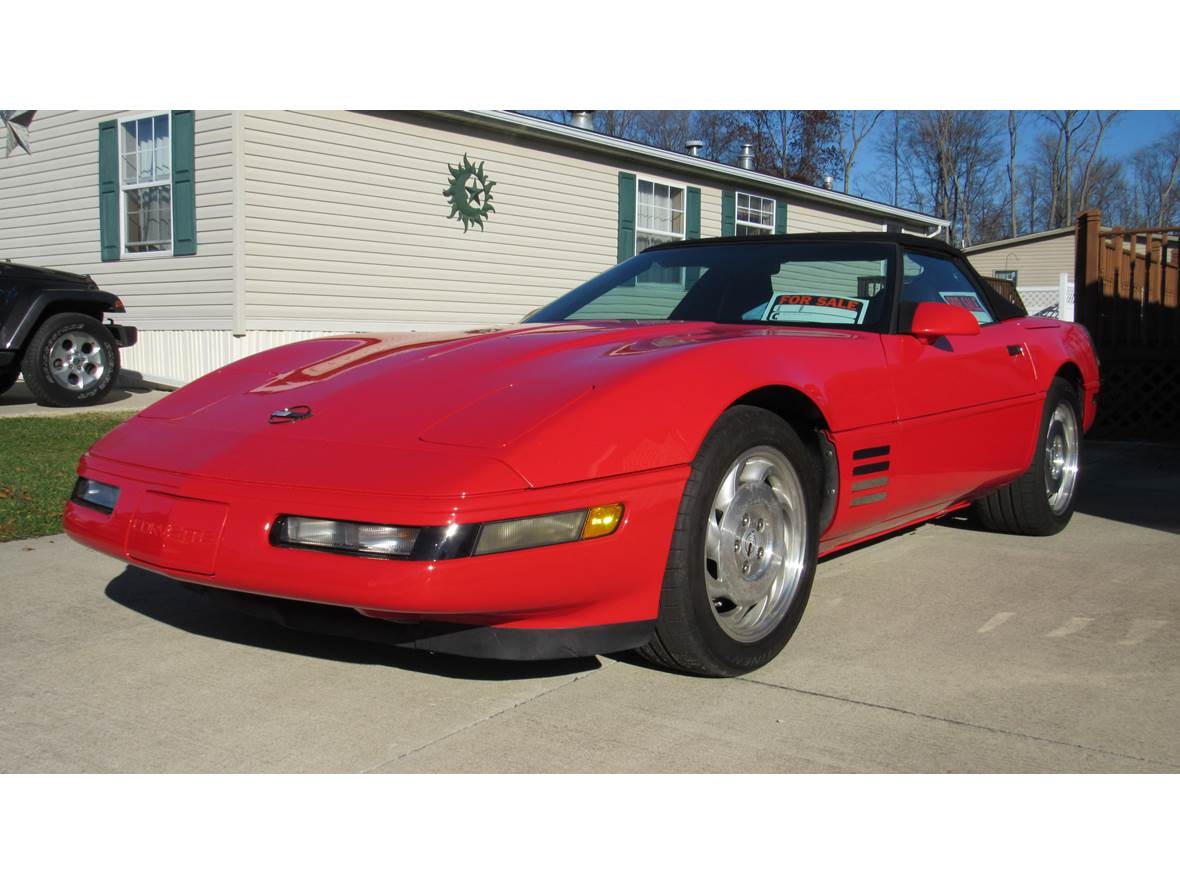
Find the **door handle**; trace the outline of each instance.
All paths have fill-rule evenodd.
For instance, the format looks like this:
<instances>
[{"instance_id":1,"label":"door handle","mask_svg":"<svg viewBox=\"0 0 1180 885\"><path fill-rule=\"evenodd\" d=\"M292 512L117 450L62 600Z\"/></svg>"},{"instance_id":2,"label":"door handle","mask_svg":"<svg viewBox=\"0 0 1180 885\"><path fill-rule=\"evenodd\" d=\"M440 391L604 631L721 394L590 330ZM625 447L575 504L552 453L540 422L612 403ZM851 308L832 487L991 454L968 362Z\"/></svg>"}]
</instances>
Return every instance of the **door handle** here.
<instances>
[{"instance_id":1,"label":"door handle","mask_svg":"<svg viewBox=\"0 0 1180 885\"><path fill-rule=\"evenodd\" d=\"M1022 355L1023 351L1023 347L1020 345L1007 345L1007 351L1010 356L1018 356Z\"/></svg>"}]
</instances>

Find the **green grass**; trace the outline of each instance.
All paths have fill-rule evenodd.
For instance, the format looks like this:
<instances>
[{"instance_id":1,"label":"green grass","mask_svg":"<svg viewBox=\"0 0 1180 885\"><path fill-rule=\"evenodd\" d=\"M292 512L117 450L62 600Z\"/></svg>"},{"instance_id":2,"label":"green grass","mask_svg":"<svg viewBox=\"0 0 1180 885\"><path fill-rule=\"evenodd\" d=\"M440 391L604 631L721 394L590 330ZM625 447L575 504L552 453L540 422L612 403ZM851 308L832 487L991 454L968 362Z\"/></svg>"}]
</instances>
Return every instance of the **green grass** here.
<instances>
[{"instance_id":1,"label":"green grass","mask_svg":"<svg viewBox=\"0 0 1180 885\"><path fill-rule=\"evenodd\" d=\"M134 414L130 412L107 412L53 417L0 418L0 542L57 533L62 531L61 521L64 504L70 493L76 478L75 471L79 457L99 438Z\"/></svg>"}]
</instances>

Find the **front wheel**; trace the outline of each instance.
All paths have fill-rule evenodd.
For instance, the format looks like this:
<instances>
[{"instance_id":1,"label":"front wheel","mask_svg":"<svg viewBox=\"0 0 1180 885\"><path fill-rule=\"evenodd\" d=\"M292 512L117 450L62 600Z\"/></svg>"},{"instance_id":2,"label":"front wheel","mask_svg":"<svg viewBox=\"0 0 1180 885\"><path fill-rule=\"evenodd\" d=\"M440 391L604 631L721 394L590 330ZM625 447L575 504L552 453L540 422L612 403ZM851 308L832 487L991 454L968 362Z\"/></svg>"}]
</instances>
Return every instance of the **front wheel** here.
<instances>
[{"instance_id":1,"label":"front wheel","mask_svg":"<svg viewBox=\"0 0 1180 885\"><path fill-rule=\"evenodd\" d=\"M1082 436L1080 411L1075 391L1065 379L1055 378L1047 393L1035 454L1028 471L1018 479L977 502L974 509L984 527L994 531L1041 536L1056 534L1065 528L1072 517L1080 471Z\"/></svg>"},{"instance_id":2,"label":"front wheel","mask_svg":"<svg viewBox=\"0 0 1180 885\"><path fill-rule=\"evenodd\" d=\"M93 317L76 313L62 313L46 318L32 337L21 363L26 385L39 404L51 406L83 406L100 402L114 386L120 367L119 351L112 335Z\"/></svg>"},{"instance_id":3,"label":"front wheel","mask_svg":"<svg viewBox=\"0 0 1180 885\"><path fill-rule=\"evenodd\" d=\"M776 656L796 629L808 599L817 561L819 470L814 458L787 422L764 410L740 405L725 412L712 427L695 459L682 499L667 563L655 636L640 653L662 666L708 676L737 676L762 666Z\"/></svg>"}]
</instances>

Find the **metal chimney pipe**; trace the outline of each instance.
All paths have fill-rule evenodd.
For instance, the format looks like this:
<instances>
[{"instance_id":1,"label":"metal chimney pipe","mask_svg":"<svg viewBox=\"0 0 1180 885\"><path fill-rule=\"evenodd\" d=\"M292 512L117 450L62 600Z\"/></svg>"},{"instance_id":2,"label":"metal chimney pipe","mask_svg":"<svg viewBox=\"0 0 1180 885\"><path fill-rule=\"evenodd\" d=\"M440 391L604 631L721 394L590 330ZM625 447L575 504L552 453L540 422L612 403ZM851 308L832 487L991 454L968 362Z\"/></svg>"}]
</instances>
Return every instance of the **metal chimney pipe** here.
<instances>
[{"instance_id":1,"label":"metal chimney pipe","mask_svg":"<svg viewBox=\"0 0 1180 885\"><path fill-rule=\"evenodd\" d=\"M834 181L833 176L829 175L825 175L823 178L823 185L824 189L830 190L834 190Z\"/></svg>"},{"instance_id":2,"label":"metal chimney pipe","mask_svg":"<svg viewBox=\"0 0 1180 885\"><path fill-rule=\"evenodd\" d=\"M739 156L739 163L742 169L749 170L753 170L754 166L754 159L751 143L743 143L741 146L741 152Z\"/></svg>"},{"instance_id":3,"label":"metal chimney pipe","mask_svg":"<svg viewBox=\"0 0 1180 885\"><path fill-rule=\"evenodd\" d=\"M591 110L577 110L575 111L569 111L570 115L570 125L576 128L587 130L594 130L594 116L595 112Z\"/></svg>"},{"instance_id":4,"label":"metal chimney pipe","mask_svg":"<svg viewBox=\"0 0 1180 885\"><path fill-rule=\"evenodd\" d=\"M689 155L693 157L698 157L704 145L702 140L692 140L686 141L685 148Z\"/></svg>"}]
</instances>

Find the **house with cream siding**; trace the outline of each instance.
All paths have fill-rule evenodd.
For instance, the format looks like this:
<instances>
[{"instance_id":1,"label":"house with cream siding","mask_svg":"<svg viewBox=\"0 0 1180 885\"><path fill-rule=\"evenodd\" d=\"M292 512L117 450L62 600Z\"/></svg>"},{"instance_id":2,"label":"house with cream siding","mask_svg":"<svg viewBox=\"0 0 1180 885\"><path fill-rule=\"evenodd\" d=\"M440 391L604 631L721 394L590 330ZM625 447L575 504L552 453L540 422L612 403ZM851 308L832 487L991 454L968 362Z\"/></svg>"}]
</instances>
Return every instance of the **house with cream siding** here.
<instances>
[{"instance_id":1,"label":"house with cream siding","mask_svg":"<svg viewBox=\"0 0 1180 885\"><path fill-rule=\"evenodd\" d=\"M1069 282L1073 282L1075 253L1075 228L1071 226L971 246L963 250L971 263L982 276L1011 280L1019 288L1057 287L1061 273L1067 273Z\"/></svg>"},{"instance_id":2,"label":"house with cream siding","mask_svg":"<svg viewBox=\"0 0 1180 885\"><path fill-rule=\"evenodd\" d=\"M140 329L140 343L122 353L126 367L157 383L181 384L243 356L300 338L343 332L459 329L512 323L649 244L683 238L801 232L898 230L936 237L946 224L935 217L507 111L153 111L38 111L30 130L30 150L0 159L0 259L88 274L127 304L126 322Z\"/></svg>"}]
</instances>

